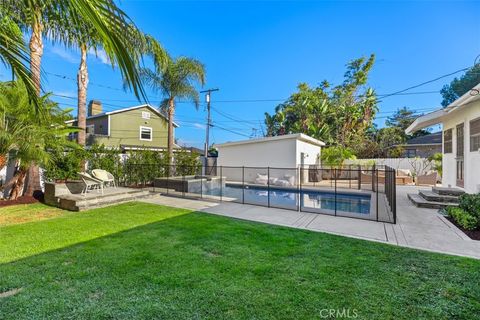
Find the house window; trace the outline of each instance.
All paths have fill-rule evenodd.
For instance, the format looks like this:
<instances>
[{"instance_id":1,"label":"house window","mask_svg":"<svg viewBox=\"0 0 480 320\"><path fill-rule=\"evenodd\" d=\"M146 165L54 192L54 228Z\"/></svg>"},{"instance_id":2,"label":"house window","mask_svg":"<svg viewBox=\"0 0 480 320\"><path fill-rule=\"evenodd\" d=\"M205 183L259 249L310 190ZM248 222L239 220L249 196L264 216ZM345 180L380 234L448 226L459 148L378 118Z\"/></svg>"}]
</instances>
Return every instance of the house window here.
<instances>
[{"instance_id":1,"label":"house window","mask_svg":"<svg viewBox=\"0 0 480 320\"><path fill-rule=\"evenodd\" d=\"M148 127L140 126L140 140L147 141L152 141L152 135L153 131L151 127Z\"/></svg>"},{"instance_id":2,"label":"house window","mask_svg":"<svg viewBox=\"0 0 480 320\"><path fill-rule=\"evenodd\" d=\"M405 152L405 157L410 158L415 158L416 156L416 149L406 149Z\"/></svg>"},{"instance_id":3,"label":"house window","mask_svg":"<svg viewBox=\"0 0 480 320\"><path fill-rule=\"evenodd\" d=\"M443 134L444 134L444 153L451 153L453 152L452 141L452 129L447 129L449 130L445 130Z\"/></svg>"},{"instance_id":4,"label":"house window","mask_svg":"<svg viewBox=\"0 0 480 320\"><path fill-rule=\"evenodd\" d=\"M457 157L463 157L464 155L464 123L457 125L456 130L456 142L457 140L456 153Z\"/></svg>"},{"instance_id":5,"label":"house window","mask_svg":"<svg viewBox=\"0 0 480 320\"><path fill-rule=\"evenodd\" d=\"M87 135L94 134L95 132L95 125L87 125L86 128L86 133Z\"/></svg>"},{"instance_id":6,"label":"house window","mask_svg":"<svg viewBox=\"0 0 480 320\"><path fill-rule=\"evenodd\" d=\"M142 118L145 119L150 119L150 112L144 112L143 110L142 114Z\"/></svg>"},{"instance_id":7,"label":"house window","mask_svg":"<svg viewBox=\"0 0 480 320\"><path fill-rule=\"evenodd\" d=\"M470 121L470 151L472 152L480 150L480 118L477 118L477 119Z\"/></svg>"}]
</instances>

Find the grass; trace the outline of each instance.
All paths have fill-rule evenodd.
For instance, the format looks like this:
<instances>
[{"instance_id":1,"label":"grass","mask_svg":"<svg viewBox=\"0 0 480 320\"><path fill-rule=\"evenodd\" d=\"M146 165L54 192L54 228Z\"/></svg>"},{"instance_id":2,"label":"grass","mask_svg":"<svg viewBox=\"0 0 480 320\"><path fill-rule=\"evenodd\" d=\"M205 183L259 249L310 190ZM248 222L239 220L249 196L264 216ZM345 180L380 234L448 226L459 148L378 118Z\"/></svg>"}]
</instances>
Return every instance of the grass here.
<instances>
[{"instance_id":1,"label":"grass","mask_svg":"<svg viewBox=\"0 0 480 320\"><path fill-rule=\"evenodd\" d=\"M39 203L35 204L24 204L2 207L0 207L0 227L5 226L16 224L42 220L62 216L69 213L66 211L62 210Z\"/></svg>"},{"instance_id":2,"label":"grass","mask_svg":"<svg viewBox=\"0 0 480 320\"><path fill-rule=\"evenodd\" d=\"M184 210L139 203L130 203L113 207L66 215L54 219L0 227L0 292L11 292L0 298L0 319L60 318L111 319L153 318L172 319L218 318L265 319L320 318L326 314L322 309L348 310L360 319L474 319L480 313L480 261L419 251L343 237L248 222Z\"/></svg>"}]
</instances>

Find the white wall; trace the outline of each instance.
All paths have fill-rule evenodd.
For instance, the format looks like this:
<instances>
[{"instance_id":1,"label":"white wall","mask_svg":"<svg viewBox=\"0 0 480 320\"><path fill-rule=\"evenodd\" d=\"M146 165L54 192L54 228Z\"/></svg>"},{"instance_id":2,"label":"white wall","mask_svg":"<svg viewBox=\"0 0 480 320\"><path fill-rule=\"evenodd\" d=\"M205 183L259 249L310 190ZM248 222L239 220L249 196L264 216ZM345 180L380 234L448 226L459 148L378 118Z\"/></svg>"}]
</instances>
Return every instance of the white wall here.
<instances>
[{"instance_id":1,"label":"white wall","mask_svg":"<svg viewBox=\"0 0 480 320\"><path fill-rule=\"evenodd\" d=\"M452 129L453 135L453 153L444 154L443 159L443 175L442 184L446 187L456 187L456 126L459 124L464 123L464 139L465 137L464 146L465 150L464 161L464 188L467 193L476 193L480 192L480 151L470 151L470 121L480 117L480 101L475 101L459 110L451 112L447 120L443 122L443 130Z\"/></svg>"},{"instance_id":2,"label":"white wall","mask_svg":"<svg viewBox=\"0 0 480 320\"><path fill-rule=\"evenodd\" d=\"M374 161L376 165L385 165L391 167L395 169L405 169L409 170L413 173L422 174L426 173L428 171L433 169L432 164L428 159L422 158L377 158L375 159L366 159L346 160L344 164L351 164L368 163Z\"/></svg>"},{"instance_id":3,"label":"white wall","mask_svg":"<svg viewBox=\"0 0 480 320\"><path fill-rule=\"evenodd\" d=\"M244 179L248 182L254 181L257 174L267 174L267 167L283 169L270 169L270 176L276 178L280 178L287 174L294 176L296 175L296 168L301 164L301 153L305 152L305 164L316 164L320 151L320 147L306 142L295 139L281 139L283 140L263 141L252 143L226 146L218 145L218 155L217 166L222 166L222 175L232 180L241 181L241 167L262 167L259 169L245 169ZM229 166L239 167L238 169L232 168L225 168ZM216 174L221 174L218 170Z\"/></svg>"},{"instance_id":4,"label":"white wall","mask_svg":"<svg viewBox=\"0 0 480 320\"><path fill-rule=\"evenodd\" d=\"M305 142L306 141L297 140L296 147L296 162L297 166L301 164L301 153L305 153L304 164L307 165L312 165L319 164L319 159L321 152L321 147Z\"/></svg>"}]
</instances>

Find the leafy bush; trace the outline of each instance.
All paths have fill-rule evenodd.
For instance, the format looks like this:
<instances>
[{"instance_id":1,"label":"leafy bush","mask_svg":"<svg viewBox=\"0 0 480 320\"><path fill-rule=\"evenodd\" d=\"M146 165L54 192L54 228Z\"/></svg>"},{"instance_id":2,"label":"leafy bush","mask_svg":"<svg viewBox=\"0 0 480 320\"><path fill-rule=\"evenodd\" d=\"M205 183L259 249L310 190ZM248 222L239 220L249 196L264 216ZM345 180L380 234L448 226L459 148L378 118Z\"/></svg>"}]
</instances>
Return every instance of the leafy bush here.
<instances>
[{"instance_id":1,"label":"leafy bush","mask_svg":"<svg viewBox=\"0 0 480 320\"><path fill-rule=\"evenodd\" d=\"M168 158L166 152L161 152L144 149L140 149L129 153L125 163L125 177L127 184L131 185L146 184L152 183L155 178L160 177L168 176Z\"/></svg>"},{"instance_id":2,"label":"leafy bush","mask_svg":"<svg viewBox=\"0 0 480 320\"><path fill-rule=\"evenodd\" d=\"M435 153L435 154L429 157L428 160L430 160L432 162L433 170L435 170L438 172L441 177L443 173L442 162L442 157L443 157L442 153Z\"/></svg>"},{"instance_id":3,"label":"leafy bush","mask_svg":"<svg viewBox=\"0 0 480 320\"><path fill-rule=\"evenodd\" d=\"M100 145L94 144L86 151L86 159L88 162L88 170L98 169L102 169L107 171L111 173L118 179L123 176L123 172L122 155L120 149L105 147L104 145Z\"/></svg>"},{"instance_id":4,"label":"leafy bush","mask_svg":"<svg viewBox=\"0 0 480 320\"><path fill-rule=\"evenodd\" d=\"M464 195L460 196L459 203L459 207L461 208L472 215L478 219L480 219L480 194L462 194Z\"/></svg>"},{"instance_id":5,"label":"leafy bush","mask_svg":"<svg viewBox=\"0 0 480 320\"><path fill-rule=\"evenodd\" d=\"M81 164L85 157L85 151L82 149L75 149L66 151L62 148L55 148L47 150L50 155L50 161L44 165L44 169L43 176L46 181L52 181L61 180L65 181L75 179L77 176L77 172L81 171Z\"/></svg>"},{"instance_id":6,"label":"leafy bush","mask_svg":"<svg viewBox=\"0 0 480 320\"><path fill-rule=\"evenodd\" d=\"M456 223L462 227L467 230L475 230L478 226L479 228L479 219L463 209L459 207L448 207L447 210L448 215L452 218L453 218Z\"/></svg>"},{"instance_id":7,"label":"leafy bush","mask_svg":"<svg viewBox=\"0 0 480 320\"><path fill-rule=\"evenodd\" d=\"M322 165L326 166L335 167L342 167L345 160L352 160L356 159L355 155L351 149L340 146L333 146L321 150L321 157Z\"/></svg>"},{"instance_id":8,"label":"leafy bush","mask_svg":"<svg viewBox=\"0 0 480 320\"><path fill-rule=\"evenodd\" d=\"M200 173L201 164L199 160L199 154L194 152L189 152L185 150L180 150L174 154L174 158L176 167L176 175L194 175Z\"/></svg>"}]
</instances>

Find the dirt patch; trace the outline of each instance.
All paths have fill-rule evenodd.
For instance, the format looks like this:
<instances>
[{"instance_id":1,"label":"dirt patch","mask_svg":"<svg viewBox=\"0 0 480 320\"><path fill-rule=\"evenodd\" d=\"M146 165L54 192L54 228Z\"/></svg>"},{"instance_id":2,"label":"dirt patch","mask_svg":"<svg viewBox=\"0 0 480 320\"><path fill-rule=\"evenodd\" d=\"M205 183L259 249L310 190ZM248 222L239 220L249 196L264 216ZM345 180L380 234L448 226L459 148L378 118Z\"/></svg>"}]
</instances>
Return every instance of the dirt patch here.
<instances>
[{"instance_id":1,"label":"dirt patch","mask_svg":"<svg viewBox=\"0 0 480 320\"><path fill-rule=\"evenodd\" d=\"M474 240L476 240L480 241L480 230L466 230L460 226L450 217L445 217L469 237Z\"/></svg>"},{"instance_id":2,"label":"dirt patch","mask_svg":"<svg viewBox=\"0 0 480 320\"><path fill-rule=\"evenodd\" d=\"M0 292L0 298L4 298L15 295L22 291L24 289L22 288L16 288L4 292Z\"/></svg>"},{"instance_id":3,"label":"dirt patch","mask_svg":"<svg viewBox=\"0 0 480 320\"><path fill-rule=\"evenodd\" d=\"M30 204L40 202L40 199L34 198L36 197L27 196L24 196L20 197L16 200L0 200L0 207L4 207L13 205L24 204Z\"/></svg>"}]
</instances>

